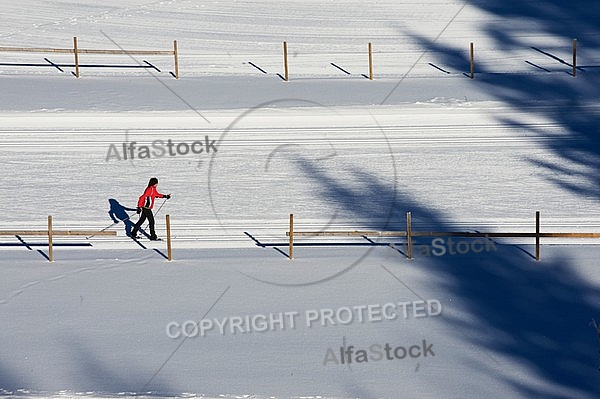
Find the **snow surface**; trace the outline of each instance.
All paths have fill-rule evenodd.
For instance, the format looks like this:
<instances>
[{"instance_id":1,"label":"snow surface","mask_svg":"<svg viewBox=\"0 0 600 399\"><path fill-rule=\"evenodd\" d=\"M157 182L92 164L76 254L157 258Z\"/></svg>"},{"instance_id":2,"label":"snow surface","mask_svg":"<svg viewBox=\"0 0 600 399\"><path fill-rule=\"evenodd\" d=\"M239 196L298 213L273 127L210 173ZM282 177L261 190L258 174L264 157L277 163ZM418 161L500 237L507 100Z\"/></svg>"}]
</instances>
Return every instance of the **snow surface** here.
<instances>
[{"instance_id":1,"label":"snow surface","mask_svg":"<svg viewBox=\"0 0 600 399\"><path fill-rule=\"evenodd\" d=\"M0 46L69 48L77 35L80 48L166 50L177 40L180 53L180 80L173 79L173 59L168 56L79 56L85 66L76 80L73 66L52 67L73 63L71 55L0 52L0 157L3 203L0 229L45 229L47 215L52 215L55 229L116 230L117 237L55 237L54 262L48 263L44 237L0 236L0 356L0 396L103 398L138 397L281 398L597 398L600 394L600 336L593 323L600 320L600 280L597 239L543 239L541 262L535 262L533 239L498 239L481 252L405 259L403 240L356 237L296 238L295 260L289 261L286 235L290 212L295 216L295 230L404 230L406 211L411 211L414 230L534 232L536 210L540 210L544 232L600 232L600 156L597 133L600 117L600 40L599 5L541 0L524 2L431 0L426 2L400 0L323 2L314 0L178 1L1 1ZM156 202L157 233L166 236L164 214L171 214L174 262L166 262L166 242L131 241L125 233L134 217L135 202L151 176L160 178L159 190L174 197ZM342 348L367 349L374 344L423 348L425 339L435 355L337 365L328 356ZM206 153L119 160L109 148L150 146L157 141L202 145ZM284 314L297 311L296 325L264 331L219 330L215 322ZM383 304L439 300L441 315L376 320ZM352 322L333 325L322 318L307 326L308 314L372 305L373 314L357 309ZM167 326L188 321L214 324L203 337L169 339ZM291 81L283 82L282 41L288 41ZM571 39L578 38L578 76L571 76ZM374 81L368 80L367 42L373 42ZM475 79L469 79L469 42L475 45ZM146 60L158 69L140 68Z\"/></svg>"}]
</instances>

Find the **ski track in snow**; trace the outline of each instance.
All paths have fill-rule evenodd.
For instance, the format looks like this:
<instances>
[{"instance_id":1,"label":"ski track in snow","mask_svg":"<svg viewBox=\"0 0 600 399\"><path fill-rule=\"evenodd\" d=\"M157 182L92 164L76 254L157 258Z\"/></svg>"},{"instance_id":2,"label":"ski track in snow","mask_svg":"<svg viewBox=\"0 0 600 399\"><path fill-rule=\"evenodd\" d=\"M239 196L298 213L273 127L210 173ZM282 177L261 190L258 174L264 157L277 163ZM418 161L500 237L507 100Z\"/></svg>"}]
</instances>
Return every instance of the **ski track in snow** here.
<instances>
[{"instance_id":1,"label":"ski track in snow","mask_svg":"<svg viewBox=\"0 0 600 399\"><path fill-rule=\"evenodd\" d=\"M339 116L331 120L323 109L289 110L265 109L228 132L227 123L236 113L223 113L217 126L208 128L180 127L195 122L172 114L168 121L173 127L117 129L103 126L104 118L87 118L88 128L60 128L78 122L76 117L37 116L34 123L58 125L50 128L28 127L26 137L17 129L4 128L0 133L6 155L3 160L6 173L17 174L26 166L39 175L46 166L41 154L59 169L77 163L85 174L65 182L59 190L80 192L78 201L68 200L70 212L61 207L52 212L56 221L70 228L103 229L110 221L104 201L97 202L97 193L86 186L90 178L112 190L111 196L130 208L137 197L130 187L134 175L143 181L148 167L159 168L164 179L160 189L175 193L173 199L167 201L165 211L174 214L173 239L188 245L230 240L250 244L243 232L280 237L286 226L286 217L292 210L287 204L295 191L294 208L299 209L298 222L303 229L317 230L328 224L330 229L359 228L364 218L335 203L349 200L343 192L334 195L333 202L324 203L320 197L325 190L319 180L304 172L297 160L314 163L314 173L326 173L331 180L354 188L354 194L378 206L378 214L365 217L379 220L380 227L387 216L385 203L393 194L395 174L397 195L402 195L409 186L411 194L427 204L434 200L446 214L438 216L454 226L472 229L491 228L502 231L514 227L530 229L534 209L525 209L508 218L501 203L479 202L459 187L501 185L508 179L529 181L527 189L520 187L513 193L522 202L533 202L532 197L544 198L543 221L545 228L592 229L600 225L598 205L590 201L579 202L565 214L563 204L576 198L548 179L571 177L540 172L538 161L554 162L546 147L559 138L564 143L579 143L581 138L564 136L560 125L546 120L532 120L528 110L472 107L464 110L471 118L467 129L454 108L437 105L415 105L404 109L406 114L371 110L370 114L350 108L338 108ZM121 144L135 142L138 148L158 140L189 143L207 137L218 142L218 152L208 155L106 161L108 145L114 144L121 153ZM19 202L8 202L6 226L30 225L34 219L44 220L46 215L29 213L30 220L19 217L22 206L44 194L46 185L22 186ZM577 184L586 185L587 166L562 163L561 168L570 172ZM359 187L366 184L381 184L382 194L370 194ZM92 243L100 245L122 242L124 238L93 238ZM446 180L437 176L450 163L459 161ZM508 126L495 121L509 116L520 124ZM431 193L451 189L442 203ZM165 122L157 117L139 118L140 123ZM426 228L429 222L414 214L415 223ZM275 196L265 200L259 196L267 190ZM286 178L294 183L286 190L281 190ZM123 223L110 227L123 235ZM199 186L189 186L186 182L200 180ZM554 108L546 106L543 113L551 114ZM159 231L164 235L164 227L159 218ZM79 221L78 216L85 213L86 222ZM4 117L8 123L16 123L14 118ZM199 169L196 162L200 158L204 166ZM92 209L82 208L83 204L92 204ZM307 125L305 116L313 116ZM599 107L589 106L590 113ZM331 215L335 215L335 223L331 224ZM392 222L401 226L402 220Z\"/></svg>"},{"instance_id":2,"label":"ski track in snow","mask_svg":"<svg viewBox=\"0 0 600 399\"><path fill-rule=\"evenodd\" d=\"M5 298L0 300L0 305L7 305L13 302L13 299L23 294L30 288L40 284L49 283L73 276L81 273L93 271L100 271L118 269L133 265L143 266L145 262L146 262L153 257L151 254L134 259L122 260L115 264L103 265L88 267L83 267L40 280L31 281L24 284L17 289L9 293Z\"/></svg>"}]
</instances>

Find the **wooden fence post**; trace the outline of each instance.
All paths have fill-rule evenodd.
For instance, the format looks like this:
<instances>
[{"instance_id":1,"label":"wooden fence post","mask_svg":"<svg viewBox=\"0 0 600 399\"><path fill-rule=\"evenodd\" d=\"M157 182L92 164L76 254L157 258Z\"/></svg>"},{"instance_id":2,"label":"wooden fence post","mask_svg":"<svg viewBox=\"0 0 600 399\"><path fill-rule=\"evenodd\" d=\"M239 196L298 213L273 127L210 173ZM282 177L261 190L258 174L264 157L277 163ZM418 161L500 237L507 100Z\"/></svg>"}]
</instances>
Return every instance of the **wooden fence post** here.
<instances>
[{"instance_id":1,"label":"wooden fence post","mask_svg":"<svg viewBox=\"0 0 600 399\"><path fill-rule=\"evenodd\" d=\"M168 262L172 261L172 254L171 237L170 220L170 216L168 213L166 216L166 223L167 243L167 250Z\"/></svg>"},{"instance_id":2,"label":"wooden fence post","mask_svg":"<svg viewBox=\"0 0 600 399\"><path fill-rule=\"evenodd\" d=\"M53 262L53 240L52 242L53 236L52 217L50 214L48 217L48 254L49 262Z\"/></svg>"},{"instance_id":3,"label":"wooden fence post","mask_svg":"<svg viewBox=\"0 0 600 399\"><path fill-rule=\"evenodd\" d=\"M179 79L179 70L178 53L178 49L177 40L174 40L173 45L174 63L174 67L175 71L174 71L176 80L177 79Z\"/></svg>"},{"instance_id":4,"label":"wooden fence post","mask_svg":"<svg viewBox=\"0 0 600 399\"><path fill-rule=\"evenodd\" d=\"M540 211L536 211L536 261L540 261Z\"/></svg>"},{"instance_id":5,"label":"wooden fence post","mask_svg":"<svg viewBox=\"0 0 600 399\"><path fill-rule=\"evenodd\" d=\"M407 258L412 260L413 259L412 252L412 238L411 233L412 235L411 220L411 212L407 212L406 214L407 230Z\"/></svg>"},{"instance_id":6,"label":"wooden fence post","mask_svg":"<svg viewBox=\"0 0 600 399\"><path fill-rule=\"evenodd\" d=\"M368 44L369 62L369 80L373 80L373 67L372 48L372 44L370 41Z\"/></svg>"},{"instance_id":7,"label":"wooden fence post","mask_svg":"<svg viewBox=\"0 0 600 399\"><path fill-rule=\"evenodd\" d=\"M573 77L576 77L577 70L576 68L577 62L576 58L577 48L577 39L573 39L573 45L572 43L573 51L573 57L572 68L573 66L572 73Z\"/></svg>"},{"instance_id":8,"label":"wooden fence post","mask_svg":"<svg viewBox=\"0 0 600 399\"><path fill-rule=\"evenodd\" d=\"M285 41L283 42L284 62L284 80L287 81L289 80L288 61L288 57L287 42Z\"/></svg>"},{"instance_id":9,"label":"wooden fence post","mask_svg":"<svg viewBox=\"0 0 600 399\"><path fill-rule=\"evenodd\" d=\"M289 258L291 262L294 258L293 253L293 247L294 231L293 218L293 214L290 214L289 219Z\"/></svg>"},{"instance_id":10,"label":"wooden fence post","mask_svg":"<svg viewBox=\"0 0 600 399\"><path fill-rule=\"evenodd\" d=\"M474 79L474 45L472 41L470 44L470 78L473 79Z\"/></svg>"},{"instance_id":11,"label":"wooden fence post","mask_svg":"<svg viewBox=\"0 0 600 399\"><path fill-rule=\"evenodd\" d=\"M75 74L76 78L79 78L80 76L79 67L78 52L78 48L77 37L73 37L74 54L75 68Z\"/></svg>"}]
</instances>

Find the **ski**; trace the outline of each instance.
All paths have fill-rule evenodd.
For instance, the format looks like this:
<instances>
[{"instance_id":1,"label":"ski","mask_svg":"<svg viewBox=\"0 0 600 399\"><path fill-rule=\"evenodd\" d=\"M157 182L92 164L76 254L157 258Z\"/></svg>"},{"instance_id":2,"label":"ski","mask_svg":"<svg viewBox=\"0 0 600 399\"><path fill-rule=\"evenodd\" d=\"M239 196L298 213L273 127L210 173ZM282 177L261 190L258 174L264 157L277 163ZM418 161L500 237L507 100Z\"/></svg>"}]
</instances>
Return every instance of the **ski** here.
<instances>
[{"instance_id":1,"label":"ski","mask_svg":"<svg viewBox=\"0 0 600 399\"><path fill-rule=\"evenodd\" d=\"M135 241L139 241L143 239L145 240L152 241L162 241L162 238L160 238L152 239L141 236L127 236L130 238L134 240Z\"/></svg>"}]
</instances>

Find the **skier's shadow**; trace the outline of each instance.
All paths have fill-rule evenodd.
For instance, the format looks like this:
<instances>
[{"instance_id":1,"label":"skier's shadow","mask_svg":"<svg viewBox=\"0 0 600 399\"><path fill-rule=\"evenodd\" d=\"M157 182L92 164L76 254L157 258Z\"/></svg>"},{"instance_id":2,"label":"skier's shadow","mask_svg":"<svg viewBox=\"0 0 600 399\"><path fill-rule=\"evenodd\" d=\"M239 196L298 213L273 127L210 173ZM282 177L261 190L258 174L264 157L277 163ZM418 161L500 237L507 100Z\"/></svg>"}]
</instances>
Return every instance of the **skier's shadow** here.
<instances>
[{"instance_id":1,"label":"skier's shadow","mask_svg":"<svg viewBox=\"0 0 600 399\"><path fill-rule=\"evenodd\" d=\"M134 224L131 219L135 214L130 215L126 212L131 211L135 212L137 208L129 208L122 205L115 199L109 199L110 209L108 213L114 223L123 222L125 226L125 231L127 236L131 237L132 230L134 226ZM149 238L149 235L144 231L140 228L140 232Z\"/></svg>"}]
</instances>

